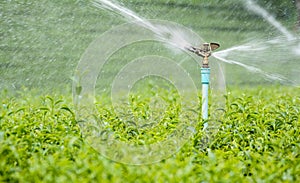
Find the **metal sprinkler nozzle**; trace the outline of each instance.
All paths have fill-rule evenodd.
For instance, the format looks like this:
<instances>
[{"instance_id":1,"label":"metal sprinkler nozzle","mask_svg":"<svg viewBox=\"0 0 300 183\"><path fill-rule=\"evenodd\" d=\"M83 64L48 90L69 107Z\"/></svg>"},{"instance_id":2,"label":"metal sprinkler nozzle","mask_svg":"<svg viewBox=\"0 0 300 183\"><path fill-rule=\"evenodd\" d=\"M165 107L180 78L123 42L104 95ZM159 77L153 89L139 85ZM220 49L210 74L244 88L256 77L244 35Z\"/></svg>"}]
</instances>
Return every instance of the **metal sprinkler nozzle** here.
<instances>
[{"instance_id":1,"label":"metal sprinkler nozzle","mask_svg":"<svg viewBox=\"0 0 300 183\"><path fill-rule=\"evenodd\" d=\"M209 66L208 57L211 56L212 51L220 47L221 46L217 43L204 43L199 47L201 48L198 48L191 46L185 49L187 49L187 50L192 52L198 55L199 56L203 57L202 67L205 68L209 68Z\"/></svg>"}]
</instances>

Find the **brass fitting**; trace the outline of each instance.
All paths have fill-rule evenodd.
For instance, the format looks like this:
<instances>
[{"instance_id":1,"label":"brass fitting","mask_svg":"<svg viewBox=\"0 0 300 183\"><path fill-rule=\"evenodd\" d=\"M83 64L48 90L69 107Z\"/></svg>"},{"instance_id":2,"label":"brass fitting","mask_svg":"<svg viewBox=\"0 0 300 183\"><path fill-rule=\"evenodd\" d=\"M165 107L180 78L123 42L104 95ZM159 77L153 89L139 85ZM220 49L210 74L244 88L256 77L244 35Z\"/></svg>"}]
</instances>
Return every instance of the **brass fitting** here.
<instances>
[{"instance_id":1,"label":"brass fitting","mask_svg":"<svg viewBox=\"0 0 300 183\"><path fill-rule=\"evenodd\" d=\"M211 56L213 50L214 50L220 47L221 46L217 43L203 43L200 47L200 48L193 47L193 46L186 48L187 50L192 52L203 58L202 65L203 68L208 68L209 66L208 57Z\"/></svg>"}]
</instances>

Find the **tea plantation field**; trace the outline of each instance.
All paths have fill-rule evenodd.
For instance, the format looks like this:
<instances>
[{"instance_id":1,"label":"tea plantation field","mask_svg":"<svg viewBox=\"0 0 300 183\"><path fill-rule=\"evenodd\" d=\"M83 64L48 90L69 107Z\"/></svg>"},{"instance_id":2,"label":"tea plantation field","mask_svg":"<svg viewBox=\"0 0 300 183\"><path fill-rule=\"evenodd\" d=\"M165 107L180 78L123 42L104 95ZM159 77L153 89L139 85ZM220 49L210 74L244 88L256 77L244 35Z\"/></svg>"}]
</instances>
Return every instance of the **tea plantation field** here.
<instances>
[{"instance_id":1,"label":"tea plantation field","mask_svg":"<svg viewBox=\"0 0 300 183\"><path fill-rule=\"evenodd\" d=\"M22 95L14 97L6 97L5 93L1 93L0 118L0 182L132 182L296 182L300 180L300 101L299 88L279 87L265 88L261 87L246 90L234 89L226 94L227 102L225 108L225 114L221 119L221 124L214 138L208 143L206 148L201 148L202 121L199 119L199 128L196 134L186 143L182 149L171 157L158 163L138 166L121 164L105 158L87 144L81 136L80 129L74 116L74 111L70 98L62 96L38 96ZM123 137L129 137L124 127ZM163 129L167 127L159 126Z\"/></svg>"},{"instance_id":2,"label":"tea plantation field","mask_svg":"<svg viewBox=\"0 0 300 183\"><path fill-rule=\"evenodd\" d=\"M300 182L300 88L268 81L261 76L234 65L225 64L227 90L219 96L224 103L219 110L223 113L213 120L219 124L215 132L208 141L203 141L203 128L205 121L200 118L201 102L195 101L193 110L188 111L195 115L199 115L194 135L176 152L161 161L144 165L128 165L106 158L87 143L82 133L81 124L72 96L72 80L77 64L91 42L107 31L126 22L121 16L105 10L94 7L90 1L80 0L42 0L38 1L20 0L10 1L4 0L0 2L0 182L148 182ZM241 1L231 0L226 1L196 0L168 0L133 0L129 1L121 0L122 4L148 19L173 21L189 28L209 42L215 41L221 44L220 50L245 43L249 40L270 39L281 34L276 29L259 16L249 12L242 6ZM168 135L178 124L178 116L183 106L178 105L179 95L171 89L162 87L163 92L157 97L167 105L165 113L161 113L160 108L166 106L157 106L153 119L163 119L150 132L122 122L109 105L98 106L95 118L106 123L107 128L116 133L121 141L131 144L149 144L158 142ZM289 30L293 30L296 17L296 12L292 1L275 1L257 1L275 16ZM130 106L137 118L147 118L152 94L156 95L153 89L147 90L141 85L143 95L132 95ZM118 54L112 55L113 63L105 67L107 76L126 61L135 59L137 51L129 47ZM174 58L181 57L160 44L166 51L157 49L156 53L165 56L171 53ZM108 78L98 89L111 84L113 78ZM148 48L146 41L142 51L148 53ZM121 32L125 37L135 33ZM211 99L209 105L212 106L216 103ZM119 107L125 109L129 107L121 104ZM191 66L197 73L199 68ZM200 81L196 87L201 88ZM213 62L220 63L214 58ZM107 101L100 97L100 101ZM210 117L214 114L211 110Z\"/></svg>"}]
</instances>

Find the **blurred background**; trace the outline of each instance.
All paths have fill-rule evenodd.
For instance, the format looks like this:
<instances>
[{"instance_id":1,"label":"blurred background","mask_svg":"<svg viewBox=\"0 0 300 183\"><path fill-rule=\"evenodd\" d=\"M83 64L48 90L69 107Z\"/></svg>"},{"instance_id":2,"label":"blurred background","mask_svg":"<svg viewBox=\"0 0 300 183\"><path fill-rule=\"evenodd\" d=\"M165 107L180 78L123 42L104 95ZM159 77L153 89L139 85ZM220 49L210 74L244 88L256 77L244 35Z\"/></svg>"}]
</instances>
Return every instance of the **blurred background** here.
<instances>
[{"instance_id":1,"label":"blurred background","mask_svg":"<svg viewBox=\"0 0 300 183\"><path fill-rule=\"evenodd\" d=\"M90 1L80 0L54 0L50 1L44 0L37 1L23 0L5 0L0 2L0 90L18 91L27 88L38 88L45 92L60 91L70 91L72 83L72 76L83 53L90 43L106 31L127 21L123 17L115 13L94 7ZM120 0L119 3L148 19L155 19L173 21L193 30L208 42L217 42L221 44L220 49L224 50L233 46L246 43L254 38L267 40L277 36L281 36L280 32L260 16L248 10L245 6L245 1L229 0L155 0ZM269 12L285 27L294 34L297 34L297 20L298 16L295 1L289 0L259 0L255 1ZM227 84L234 83L235 78L242 78L238 73L231 75L232 71L241 69L239 67L225 64ZM252 77L252 73L242 69L243 78Z\"/></svg>"}]
</instances>

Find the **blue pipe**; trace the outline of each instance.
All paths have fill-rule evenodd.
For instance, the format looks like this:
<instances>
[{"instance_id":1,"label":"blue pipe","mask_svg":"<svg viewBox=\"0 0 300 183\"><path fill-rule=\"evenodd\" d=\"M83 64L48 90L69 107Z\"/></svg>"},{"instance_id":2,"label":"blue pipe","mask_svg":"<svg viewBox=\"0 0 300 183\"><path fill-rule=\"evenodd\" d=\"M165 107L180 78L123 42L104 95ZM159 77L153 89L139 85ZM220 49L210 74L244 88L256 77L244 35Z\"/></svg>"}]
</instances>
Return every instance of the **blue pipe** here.
<instances>
[{"instance_id":1,"label":"blue pipe","mask_svg":"<svg viewBox=\"0 0 300 183\"><path fill-rule=\"evenodd\" d=\"M202 118L203 120L207 120L208 118L208 94L210 79L210 68L201 68L201 75L202 91ZM205 129L207 127L207 123L205 123L204 126Z\"/></svg>"}]
</instances>

